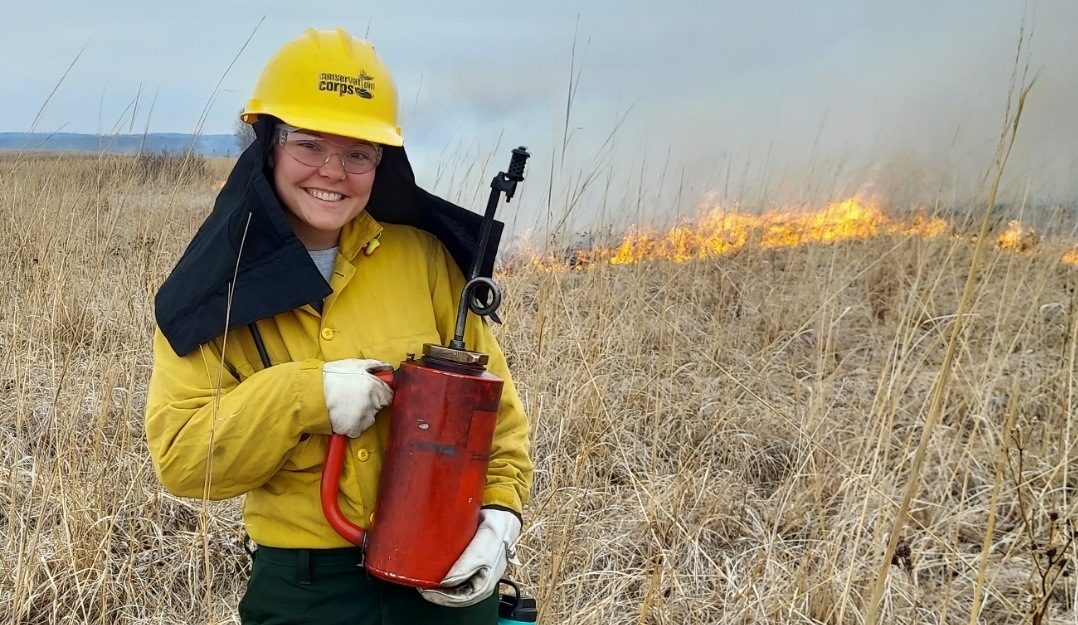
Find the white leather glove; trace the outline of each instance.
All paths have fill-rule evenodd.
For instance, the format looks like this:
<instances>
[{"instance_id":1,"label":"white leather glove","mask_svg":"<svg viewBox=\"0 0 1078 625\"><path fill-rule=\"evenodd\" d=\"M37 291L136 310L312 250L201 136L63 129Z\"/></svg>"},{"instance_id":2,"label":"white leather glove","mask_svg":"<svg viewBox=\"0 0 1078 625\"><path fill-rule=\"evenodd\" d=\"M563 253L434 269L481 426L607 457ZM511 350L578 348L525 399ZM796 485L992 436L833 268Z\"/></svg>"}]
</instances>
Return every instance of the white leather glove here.
<instances>
[{"instance_id":1,"label":"white leather glove","mask_svg":"<svg viewBox=\"0 0 1078 625\"><path fill-rule=\"evenodd\" d=\"M513 514L503 510L488 508L480 511L480 522L475 536L441 582L443 588L431 589L418 589L422 596L430 602L447 607L464 607L473 605L490 596L495 590L507 566L507 562L513 557L512 552L521 530L520 520Z\"/></svg>"},{"instance_id":2,"label":"white leather glove","mask_svg":"<svg viewBox=\"0 0 1078 625\"><path fill-rule=\"evenodd\" d=\"M353 358L327 362L322 367L325 401L331 422L333 432L355 438L372 425L378 411L391 403L394 391L385 383L373 375L371 371L393 368L389 364L378 360Z\"/></svg>"}]
</instances>

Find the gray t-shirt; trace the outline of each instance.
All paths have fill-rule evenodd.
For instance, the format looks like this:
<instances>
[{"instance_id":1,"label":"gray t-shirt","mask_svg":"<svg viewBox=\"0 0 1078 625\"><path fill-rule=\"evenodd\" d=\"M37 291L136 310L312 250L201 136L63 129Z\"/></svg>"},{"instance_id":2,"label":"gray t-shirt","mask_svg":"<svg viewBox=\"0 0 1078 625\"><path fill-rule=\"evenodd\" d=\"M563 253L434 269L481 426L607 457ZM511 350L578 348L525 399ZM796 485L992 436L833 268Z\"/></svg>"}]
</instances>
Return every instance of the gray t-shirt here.
<instances>
[{"instance_id":1,"label":"gray t-shirt","mask_svg":"<svg viewBox=\"0 0 1078 625\"><path fill-rule=\"evenodd\" d=\"M323 250L307 250L319 271L328 284L329 282L338 248L338 246Z\"/></svg>"}]
</instances>

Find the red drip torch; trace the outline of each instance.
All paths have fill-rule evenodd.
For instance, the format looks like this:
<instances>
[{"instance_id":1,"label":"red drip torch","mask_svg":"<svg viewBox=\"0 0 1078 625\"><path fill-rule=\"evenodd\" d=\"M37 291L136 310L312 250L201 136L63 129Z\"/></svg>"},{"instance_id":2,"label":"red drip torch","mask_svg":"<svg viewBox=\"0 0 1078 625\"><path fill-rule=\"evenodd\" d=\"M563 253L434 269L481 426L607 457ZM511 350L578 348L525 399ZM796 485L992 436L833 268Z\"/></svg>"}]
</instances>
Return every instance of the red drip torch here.
<instances>
[{"instance_id":1,"label":"red drip torch","mask_svg":"<svg viewBox=\"0 0 1078 625\"><path fill-rule=\"evenodd\" d=\"M390 426L379 484L379 492L370 528L365 530L348 520L341 512L338 501L339 481L348 440L344 435L331 436L321 482L322 507L328 522L342 537L364 550L366 567L371 574L388 581L423 588L435 588L472 539L479 522L479 513L503 381L485 370L489 355L466 350L463 338L468 309L480 316L493 315L502 300L498 288L490 279L478 277L500 193L509 201L523 178L526 159L530 156L524 147L514 149L508 173L500 172L493 180L476 256L460 301L454 335L448 346L425 344L420 360L410 356L395 371L376 374L394 388Z\"/></svg>"}]
</instances>

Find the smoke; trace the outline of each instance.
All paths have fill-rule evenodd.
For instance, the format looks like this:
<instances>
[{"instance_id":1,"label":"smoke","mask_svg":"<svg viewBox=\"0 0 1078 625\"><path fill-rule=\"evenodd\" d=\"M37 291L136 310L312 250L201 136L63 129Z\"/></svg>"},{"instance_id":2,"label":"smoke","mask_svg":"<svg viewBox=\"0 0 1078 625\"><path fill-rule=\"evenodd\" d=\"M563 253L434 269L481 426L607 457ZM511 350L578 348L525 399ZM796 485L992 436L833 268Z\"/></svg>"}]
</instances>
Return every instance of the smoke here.
<instances>
[{"instance_id":1,"label":"smoke","mask_svg":"<svg viewBox=\"0 0 1078 625\"><path fill-rule=\"evenodd\" d=\"M818 204L860 192L880 194L894 207L968 206L981 196L1009 112L1013 116L1016 91L1035 77L1002 192L1004 202L1045 206L1078 201L1078 68L1075 59L1078 4L1060 1L1030 4L961 1L852 8L847 2L788 4L783 11L747 4L695 6L692 14L662 15L635 3L614 20L592 21L583 13L576 33L562 32L536 56L440 66L436 76L425 75L413 118L423 146L456 142L458 157L491 159L491 173L517 142L529 142L535 155L527 191L532 229L556 226L571 208L568 229L582 229L603 222L662 222L692 213L706 193L721 205L760 208L782 204Z\"/></svg>"}]
</instances>

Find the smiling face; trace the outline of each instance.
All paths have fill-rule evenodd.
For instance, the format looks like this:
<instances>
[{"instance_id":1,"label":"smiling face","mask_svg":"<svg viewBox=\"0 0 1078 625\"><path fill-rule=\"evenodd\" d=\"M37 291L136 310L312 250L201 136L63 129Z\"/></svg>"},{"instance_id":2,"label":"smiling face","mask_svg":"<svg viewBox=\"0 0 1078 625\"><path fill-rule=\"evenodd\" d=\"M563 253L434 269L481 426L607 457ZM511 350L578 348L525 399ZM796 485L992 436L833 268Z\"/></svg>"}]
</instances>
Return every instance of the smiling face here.
<instances>
[{"instance_id":1,"label":"smiling face","mask_svg":"<svg viewBox=\"0 0 1078 625\"><path fill-rule=\"evenodd\" d=\"M297 236L308 250L328 249L337 245L342 227L366 209L375 175L374 169L365 173L355 174L345 171L341 156L349 153L350 148L357 143L355 139L330 134L301 131L306 135L320 137L329 143L328 148L334 152L323 165L315 166L303 164L286 152L279 142L274 147L270 162L273 168L273 181L279 198L287 210L286 214Z\"/></svg>"}]
</instances>

